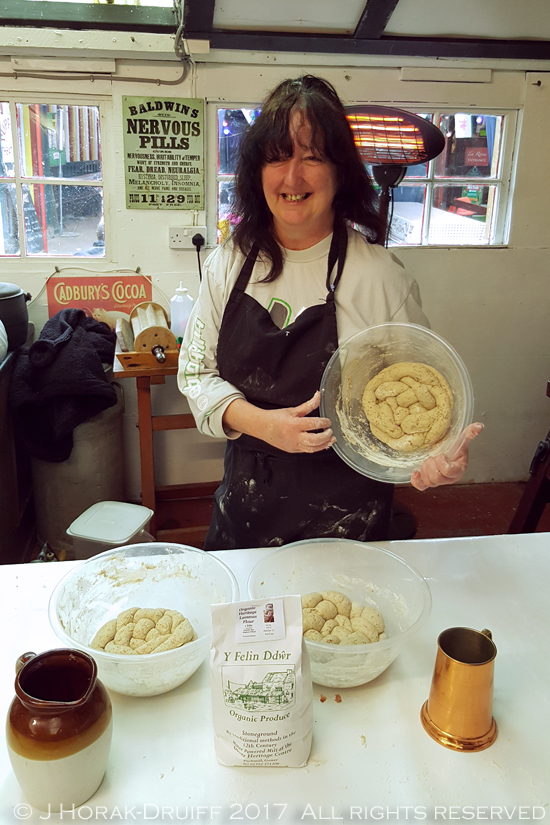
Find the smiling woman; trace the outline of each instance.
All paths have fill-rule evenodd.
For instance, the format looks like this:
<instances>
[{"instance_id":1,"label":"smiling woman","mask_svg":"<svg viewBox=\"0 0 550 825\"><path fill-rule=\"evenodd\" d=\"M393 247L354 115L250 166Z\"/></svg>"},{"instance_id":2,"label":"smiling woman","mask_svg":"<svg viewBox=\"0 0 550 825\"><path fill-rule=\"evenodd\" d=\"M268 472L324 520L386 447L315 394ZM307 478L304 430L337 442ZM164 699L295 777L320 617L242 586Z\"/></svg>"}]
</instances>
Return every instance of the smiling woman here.
<instances>
[{"instance_id":1,"label":"smiling woman","mask_svg":"<svg viewBox=\"0 0 550 825\"><path fill-rule=\"evenodd\" d=\"M335 441L330 420L319 416L319 385L329 359L343 342L366 327L390 321L427 325L416 284L387 249L377 244L384 236L372 183L356 149L346 113L333 87L321 78L308 76L284 81L270 94L242 137L234 182L233 213L237 218L231 237L206 260L199 297L195 304L180 353L178 385L187 398L201 432L227 439L224 478L215 495L214 514L204 546L207 550L278 545L316 537L340 537L366 541L387 539L393 487L355 473L331 448ZM431 486L458 480L466 466L466 457L446 475L443 465L421 482Z\"/></svg>"},{"instance_id":2,"label":"smiling woman","mask_svg":"<svg viewBox=\"0 0 550 825\"><path fill-rule=\"evenodd\" d=\"M312 129L302 115L294 113L290 126L293 154L289 157L278 157L268 161L262 169L262 186L268 208L272 214L275 235L284 248L297 250L310 248L331 233L334 218L332 205L337 190L336 167L319 148L312 146Z\"/></svg>"}]
</instances>

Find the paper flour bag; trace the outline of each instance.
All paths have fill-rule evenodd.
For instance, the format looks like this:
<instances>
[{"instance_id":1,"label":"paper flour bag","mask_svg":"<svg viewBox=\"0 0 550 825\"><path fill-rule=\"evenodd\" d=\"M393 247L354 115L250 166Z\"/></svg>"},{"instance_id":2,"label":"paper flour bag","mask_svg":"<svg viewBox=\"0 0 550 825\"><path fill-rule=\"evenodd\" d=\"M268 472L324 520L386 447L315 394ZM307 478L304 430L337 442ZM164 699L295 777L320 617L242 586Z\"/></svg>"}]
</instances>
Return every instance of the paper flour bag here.
<instances>
[{"instance_id":1,"label":"paper flour bag","mask_svg":"<svg viewBox=\"0 0 550 825\"><path fill-rule=\"evenodd\" d=\"M312 738L312 688L309 663L302 636L302 609L300 596L285 596L266 600L254 600L212 606L213 633L211 655L211 681L214 731L216 755L219 763L228 766L252 766L299 767L307 764Z\"/></svg>"}]
</instances>

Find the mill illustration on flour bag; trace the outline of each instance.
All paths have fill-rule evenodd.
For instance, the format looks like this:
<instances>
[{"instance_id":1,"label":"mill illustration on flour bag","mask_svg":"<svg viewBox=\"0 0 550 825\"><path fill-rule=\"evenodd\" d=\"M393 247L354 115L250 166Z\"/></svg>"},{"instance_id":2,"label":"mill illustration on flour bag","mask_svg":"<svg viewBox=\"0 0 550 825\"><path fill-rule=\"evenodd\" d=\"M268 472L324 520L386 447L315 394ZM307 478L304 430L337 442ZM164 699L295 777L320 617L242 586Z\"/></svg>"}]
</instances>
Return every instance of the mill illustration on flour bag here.
<instances>
[{"instance_id":1,"label":"mill illustration on flour bag","mask_svg":"<svg viewBox=\"0 0 550 825\"><path fill-rule=\"evenodd\" d=\"M301 767L307 763L311 747L312 731L312 688L309 663L302 636L302 609L300 596L286 596L267 600L254 600L212 606L211 684L215 747L218 762L225 766Z\"/></svg>"}]
</instances>

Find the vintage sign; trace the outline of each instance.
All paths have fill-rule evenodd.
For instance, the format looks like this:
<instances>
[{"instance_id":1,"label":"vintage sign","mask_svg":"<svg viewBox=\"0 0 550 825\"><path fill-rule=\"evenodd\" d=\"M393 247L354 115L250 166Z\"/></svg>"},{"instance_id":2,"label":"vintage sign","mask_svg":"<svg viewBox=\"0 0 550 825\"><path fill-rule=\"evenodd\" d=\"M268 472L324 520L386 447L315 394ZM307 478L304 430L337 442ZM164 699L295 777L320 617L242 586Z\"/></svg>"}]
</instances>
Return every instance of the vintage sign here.
<instances>
[{"instance_id":1,"label":"vintage sign","mask_svg":"<svg viewBox=\"0 0 550 825\"><path fill-rule=\"evenodd\" d=\"M123 132L124 136L126 208L138 209L204 210L204 101L199 99L137 97L123 96Z\"/></svg>"},{"instance_id":2,"label":"vintage sign","mask_svg":"<svg viewBox=\"0 0 550 825\"><path fill-rule=\"evenodd\" d=\"M83 309L87 315L108 324L112 329L116 328L117 318L124 318L128 320L132 310L137 304L152 300L152 287L148 280L141 275L99 275L69 276L54 275L47 281L48 314L50 318L60 310L68 307Z\"/></svg>"},{"instance_id":3,"label":"vintage sign","mask_svg":"<svg viewBox=\"0 0 550 825\"><path fill-rule=\"evenodd\" d=\"M462 113L455 113L455 136L457 139L468 138L472 138L472 117L470 114Z\"/></svg>"},{"instance_id":4,"label":"vintage sign","mask_svg":"<svg viewBox=\"0 0 550 825\"><path fill-rule=\"evenodd\" d=\"M470 147L465 149L465 165L470 166L489 166L489 152L487 147Z\"/></svg>"}]
</instances>

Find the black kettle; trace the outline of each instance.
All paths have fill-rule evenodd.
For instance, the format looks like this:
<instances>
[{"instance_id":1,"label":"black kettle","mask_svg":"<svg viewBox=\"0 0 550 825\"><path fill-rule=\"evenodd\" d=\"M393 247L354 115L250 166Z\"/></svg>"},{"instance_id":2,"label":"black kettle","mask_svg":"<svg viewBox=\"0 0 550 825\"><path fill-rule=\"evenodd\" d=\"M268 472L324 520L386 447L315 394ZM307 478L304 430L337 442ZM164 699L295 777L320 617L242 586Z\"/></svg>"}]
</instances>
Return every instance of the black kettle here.
<instances>
[{"instance_id":1,"label":"black kettle","mask_svg":"<svg viewBox=\"0 0 550 825\"><path fill-rule=\"evenodd\" d=\"M8 350L12 350L25 344L28 334L28 318L27 303L31 298L30 293L24 293L22 289L15 284L7 283L0 283L0 318L6 330L8 341Z\"/></svg>"}]
</instances>

